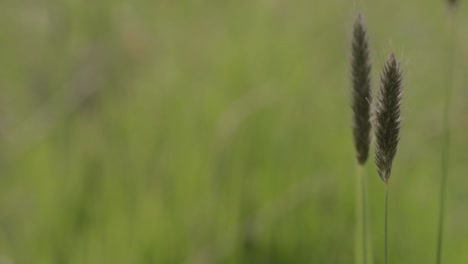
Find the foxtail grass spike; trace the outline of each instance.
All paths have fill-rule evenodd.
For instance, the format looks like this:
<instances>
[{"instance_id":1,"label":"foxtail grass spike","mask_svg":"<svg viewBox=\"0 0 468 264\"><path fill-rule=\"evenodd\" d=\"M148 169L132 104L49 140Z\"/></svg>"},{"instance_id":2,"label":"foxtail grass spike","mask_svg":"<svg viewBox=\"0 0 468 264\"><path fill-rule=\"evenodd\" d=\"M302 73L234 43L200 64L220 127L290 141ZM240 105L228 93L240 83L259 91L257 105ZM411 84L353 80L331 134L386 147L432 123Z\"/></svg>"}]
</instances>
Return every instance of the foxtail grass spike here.
<instances>
[{"instance_id":1,"label":"foxtail grass spike","mask_svg":"<svg viewBox=\"0 0 468 264\"><path fill-rule=\"evenodd\" d=\"M352 50L351 71L352 71L351 104L353 112L353 129L354 143L357 154L357 160L360 165L364 165L367 160L369 151L371 123L370 120L370 112L371 96L370 79L371 65L369 61L369 51L365 27L364 26L362 16L359 14L354 23L352 46Z\"/></svg>"},{"instance_id":2,"label":"foxtail grass spike","mask_svg":"<svg viewBox=\"0 0 468 264\"><path fill-rule=\"evenodd\" d=\"M381 75L380 89L378 93L376 106L374 123L376 147L375 154L375 161L380 178L387 183L391 175L392 163L397 150L397 146L399 141L399 136L401 120L401 108L402 86L402 74L399 64L392 53L387 60Z\"/></svg>"}]
</instances>

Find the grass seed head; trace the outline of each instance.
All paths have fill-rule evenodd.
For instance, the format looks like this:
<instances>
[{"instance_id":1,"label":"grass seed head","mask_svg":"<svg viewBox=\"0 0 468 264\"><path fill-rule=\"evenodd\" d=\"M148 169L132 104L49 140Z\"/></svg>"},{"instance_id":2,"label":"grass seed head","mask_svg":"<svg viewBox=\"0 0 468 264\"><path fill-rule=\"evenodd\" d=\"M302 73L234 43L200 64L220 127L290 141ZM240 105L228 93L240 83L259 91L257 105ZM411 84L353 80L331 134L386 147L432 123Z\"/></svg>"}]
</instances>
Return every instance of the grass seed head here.
<instances>
[{"instance_id":1,"label":"grass seed head","mask_svg":"<svg viewBox=\"0 0 468 264\"><path fill-rule=\"evenodd\" d=\"M397 150L397 146L399 141L399 136L401 121L401 109L402 87L402 74L399 63L395 58L393 52L387 60L381 75L380 87L377 98L374 123L376 145L375 156L375 160L379 175L384 182L388 182L391 175L392 163Z\"/></svg>"},{"instance_id":2,"label":"grass seed head","mask_svg":"<svg viewBox=\"0 0 468 264\"><path fill-rule=\"evenodd\" d=\"M365 27L363 21L362 16L359 14L354 23L353 33L352 48L351 71L352 71L351 104L353 112L353 125L352 125L354 141L358 163L362 165L367 161L369 151L371 126L370 117L371 92L370 79L371 65L369 60L369 51Z\"/></svg>"}]
</instances>

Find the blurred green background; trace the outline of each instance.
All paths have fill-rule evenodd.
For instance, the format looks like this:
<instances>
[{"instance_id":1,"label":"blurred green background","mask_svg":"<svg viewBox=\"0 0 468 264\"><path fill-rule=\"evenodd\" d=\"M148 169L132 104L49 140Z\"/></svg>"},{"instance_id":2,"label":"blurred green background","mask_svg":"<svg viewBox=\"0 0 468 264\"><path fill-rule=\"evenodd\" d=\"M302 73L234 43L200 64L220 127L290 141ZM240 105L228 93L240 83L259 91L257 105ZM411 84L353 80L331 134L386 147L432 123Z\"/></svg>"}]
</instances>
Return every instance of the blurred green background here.
<instances>
[{"instance_id":1,"label":"blurred green background","mask_svg":"<svg viewBox=\"0 0 468 264\"><path fill-rule=\"evenodd\" d=\"M443 0L362 1L361 9L349 0L159 1L104 0L100 1L62 1L2 0L0 4L0 263L182 263L186 264L219 263L354 263L354 207L356 168L350 127L349 90L349 50L352 22L359 9L363 12L368 29L373 67L373 89L377 90L379 73L387 55L393 50L401 60L405 74L404 121L390 185L389 251L391 263L432 263L435 255L437 201L440 165L442 103L448 76L449 41L445 32L448 12ZM468 180L466 176L468 139L468 92L466 73L468 69L468 5L460 0L451 121L452 141L443 263L466 263L468 259ZM375 263L383 263L383 217L384 185L378 177L371 157L367 165L370 216Z\"/></svg>"}]
</instances>

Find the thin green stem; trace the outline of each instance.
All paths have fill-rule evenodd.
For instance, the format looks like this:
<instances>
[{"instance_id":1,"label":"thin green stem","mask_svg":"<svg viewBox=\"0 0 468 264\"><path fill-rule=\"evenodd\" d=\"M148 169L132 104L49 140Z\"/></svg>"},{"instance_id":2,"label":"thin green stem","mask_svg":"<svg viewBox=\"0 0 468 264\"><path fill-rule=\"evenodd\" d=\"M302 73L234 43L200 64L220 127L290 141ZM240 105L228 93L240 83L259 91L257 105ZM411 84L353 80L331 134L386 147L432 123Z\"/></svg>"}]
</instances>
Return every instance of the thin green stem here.
<instances>
[{"instance_id":1,"label":"thin green stem","mask_svg":"<svg viewBox=\"0 0 468 264\"><path fill-rule=\"evenodd\" d=\"M385 205L384 224L384 263L387 264L388 262L388 183L385 183Z\"/></svg>"},{"instance_id":2,"label":"thin green stem","mask_svg":"<svg viewBox=\"0 0 468 264\"><path fill-rule=\"evenodd\" d=\"M450 17L448 33L448 50L449 54L447 60L446 87L444 87L445 91L443 110L443 140L441 152L441 174L439 196L439 209L438 218L437 237L436 260L436 264L441 264L444 227L444 223L446 192L446 187L447 183L449 162L450 142L449 113L451 102L453 83L453 79L455 63L456 33L454 14L452 11Z\"/></svg>"},{"instance_id":3,"label":"thin green stem","mask_svg":"<svg viewBox=\"0 0 468 264\"><path fill-rule=\"evenodd\" d=\"M357 255L361 254L361 256L356 256L356 262L362 262L363 264L367 264L367 235L367 219L366 188L366 180L364 167L362 165L358 165L358 170L356 180L356 237L357 243L361 245L361 249L356 252Z\"/></svg>"},{"instance_id":4,"label":"thin green stem","mask_svg":"<svg viewBox=\"0 0 468 264\"><path fill-rule=\"evenodd\" d=\"M366 264L367 262L367 223L366 196L366 181L365 172L363 168L361 168L361 188L362 193L361 197L362 205L362 220L363 218L362 225L362 233L363 253L363 263Z\"/></svg>"}]
</instances>

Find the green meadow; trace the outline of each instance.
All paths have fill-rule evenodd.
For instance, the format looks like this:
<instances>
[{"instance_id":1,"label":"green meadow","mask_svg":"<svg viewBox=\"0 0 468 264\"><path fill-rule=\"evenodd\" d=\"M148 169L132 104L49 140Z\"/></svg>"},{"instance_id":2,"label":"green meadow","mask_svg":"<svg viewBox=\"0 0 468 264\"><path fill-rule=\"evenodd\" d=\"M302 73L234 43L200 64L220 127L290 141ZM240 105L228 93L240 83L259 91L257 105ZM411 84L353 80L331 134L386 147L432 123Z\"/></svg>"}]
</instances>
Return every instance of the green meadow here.
<instances>
[{"instance_id":1,"label":"green meadow","mask_svg":"<svg viewBox=\"0 0 468 264\"><path fill-rule=\"evenodd\" d=\"M389 263L435 263L439 184L441 172L442 112L447 79L454 78L449 120L451 139L442 263L467 263L468 259L468 115L468 3L462 0L457 9L455 50L451 50L447 27L449 13L443 0L386 1L312 0L193 1L187 0L20 1L4 0L0 2L0 264L109 263L205 264L354 263L355 231L356 162L351 128L350 89L350 45L353 21L358 11L364 15L370 46L373 92L378 91L380 70L392 50L402 63L404 88L401 137L389 184ZM374 263L383 263L384 184L375 170L373 145L366 167L371 241ZM448 69L452 52L456 53L453 77Z\"/></svg>"}]
</instances>

